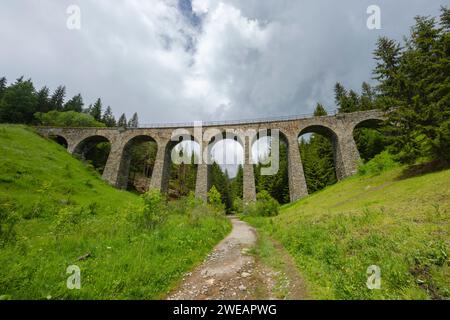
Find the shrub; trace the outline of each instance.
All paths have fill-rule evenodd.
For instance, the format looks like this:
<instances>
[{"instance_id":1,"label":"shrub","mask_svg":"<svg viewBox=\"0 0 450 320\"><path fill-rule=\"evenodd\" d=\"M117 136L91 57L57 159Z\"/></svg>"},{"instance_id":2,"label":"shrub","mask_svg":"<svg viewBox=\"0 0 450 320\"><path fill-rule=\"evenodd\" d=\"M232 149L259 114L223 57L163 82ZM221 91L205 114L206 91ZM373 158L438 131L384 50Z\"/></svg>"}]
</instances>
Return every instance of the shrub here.
<instances>
[{"instance_id":1,"label":"shrub","mask_svg":"<svg viewBox=\"0 0 450 320\"><path fill-rule=\"evenodd\" d=\"M218 191L215 186L213 186L208 193L208 200L210 205L216 208L220 209L224 209L224 207L222 201L221 195Z\"/></svg>"},{"instance_id":2,"label":"shrub","mask_svg":"<svg viewBox=\"0 0 450 320\"><path fill-rule=\"evenodd\" d=\"M384 151L379 154L369 161L365 163L361 163L358 168L358 175L378 175L385 171L398 166L398 164L395 160L393 155L386 151Z\"/></svg>"},{"instance_id":3,"label":"shrub","mask_svg":"<svg viewBox=\"0 0 450 320\"><path fill-rule=\"evenodd\" d=\"M153 229L157 226L165 222L167 218L167 212L168 214L166 199L160 191L156 189L151 189L142 196L144 203L142 207L138 208L137 212L130 212L131 219L139 229Z\"/></svg>"},{"instance_id":4,"label":"shrub","mask_svg":"<svg viewBox=\"0 0 450 320\"><path fill-rule=\"evenodd\" d=\"M105 127L105 125L95 120L91 115L83 113L73 111L61 112L55 111L51 111L47 113L41 113L39 112L34 115L41 125L47 126L68 127Z\"/></svg>"},{"instance_id":5,"label":"shrub","mask_svg":"<svg viewBox=\"0 0 450 320\"><path fill-rule=\"evenodd\" d=\"M257 194L257 201L254 203L247 204L244 209L244 214L256 216L260 216L267 217L274 216L278 215L280 206L277 200L271 197L267 190L264 190Z\"/></svg>"}]
</instances>

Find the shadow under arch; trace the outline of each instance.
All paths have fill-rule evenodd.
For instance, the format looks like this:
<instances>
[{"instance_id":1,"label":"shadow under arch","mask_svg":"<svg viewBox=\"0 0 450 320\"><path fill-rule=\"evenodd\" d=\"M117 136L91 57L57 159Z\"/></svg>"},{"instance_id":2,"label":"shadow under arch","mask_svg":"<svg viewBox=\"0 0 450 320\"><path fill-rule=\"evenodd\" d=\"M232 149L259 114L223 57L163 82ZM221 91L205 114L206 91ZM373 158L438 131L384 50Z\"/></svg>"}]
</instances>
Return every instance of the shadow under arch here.
<instances>
[{"instance_id":1,"label":"shadow under arch","mask_svg":"<svg viewBox=\"0 0 450 320\"><path fill-rule=\"evenodd\" d=\"M157 143L155 139L149 135L138 135L129 139L125 145L120 163L119 174L117 186L122 189L126 189L142 193L147 191L153 172L156 157L157 147Z\"/></svg>"},{"instance_id":2,"label":"shadow under arch","mask_svg":"<svg viewBox=\"0 0 450 320\"><path fill-rule=\"evenodd\" d=\"M300 155L307 187L309 195L337 182L339 177L342 175L339 171L340 167L337 160L338 136L332 129L324 125L317 124L305 127L298 133Z\"/></svg>"},{"instance_id":3,"label":"shadow under arch","mask_svg":"<svg viewBox=\"0 0 450 320\"><path fill-rule=\"evenodd\" d=\"M49 135L49 139L64 147L66 150L68 147L68 142L66 138L60 135Z\"/></svg>"},{"instance_id":4,"label":"shadow under arch","mask_svg":"<svg viewBox=\"0 0 450 320\"><path fill-rule=\"evenodd\" d=\"M111 143L107 137L99 135L94 135L86 138L79 142L75 148L73 154L79 157L83 162L89 162L101 175L103 172L111 149Z\"/></svg>"},{"instance_id":5,"label":"shadow under arch","mask_svg":"<svg viewBox=\"0 0 450 320\"><path fill-rule=\"evenodd\" d=\"M359 122L354 126L352 134L357 148L360 156L365 162L371 159L376 155L382 152L386 147L388 143L386 135L382 133L384 121L380 119L374 118L370 118Z\"/></svg>"}]
</instances>

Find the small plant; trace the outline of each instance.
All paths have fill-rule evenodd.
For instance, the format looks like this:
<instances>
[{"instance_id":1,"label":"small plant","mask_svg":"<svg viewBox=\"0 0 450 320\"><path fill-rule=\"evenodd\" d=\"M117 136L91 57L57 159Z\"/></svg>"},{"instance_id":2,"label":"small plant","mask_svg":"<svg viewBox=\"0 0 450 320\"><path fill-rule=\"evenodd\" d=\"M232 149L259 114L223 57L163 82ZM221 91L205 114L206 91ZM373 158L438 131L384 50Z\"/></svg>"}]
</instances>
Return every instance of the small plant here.
<instances>
[{"instance_id":1,"label":"small plant","mask_svg":"<svg viewBox=\"0 0 450 320\"><path fill-rule=\"evenodd\" d=\"M155 189L151 189L141 197L144 201L143 206L138 209L138 212L134 212L130 213L131 219L135 223L138 228L147 229L153 229L157 226L165 222L167 218L167 213L168 213L166 200L163 195L159 190Z\"/></svg>"},{"instance_id":2,"label":"small plant","mask_svg":"<svg viewBox=\"0 0 450 320\"><path fill-rule=\"evenodd\" d=\"M393 155L386 151L384 151L379 154L369 161L365 163L361 163L358 168L358 174L362 176L367 175L378 175L387 170L394 168L398 166L398 164L395 160Z\"/></svg>"},{"instance_id":3,"label":"small plant","mask_svg":"<svg viewBox=\"0 0 450 320\"><path fill-rule=\"evenodd\" d=\"M257 202L248 204L244 208L244 214L248 215L268 217L278 215L280 206L278 202L273 198L271 196L266 190L264 190L257 194Z\"/></svg>"},{"instance_id":4,"label":"small plant","mask_svg":"<svg viewBox=\"0 0 450 320\"><path fill-rule=\"evenodd\" d=\"M218 191L215 186L213 186L208 193L208 203L214 207L220 208L223 207L221 195Z\"/></svg>"}]
</instances>

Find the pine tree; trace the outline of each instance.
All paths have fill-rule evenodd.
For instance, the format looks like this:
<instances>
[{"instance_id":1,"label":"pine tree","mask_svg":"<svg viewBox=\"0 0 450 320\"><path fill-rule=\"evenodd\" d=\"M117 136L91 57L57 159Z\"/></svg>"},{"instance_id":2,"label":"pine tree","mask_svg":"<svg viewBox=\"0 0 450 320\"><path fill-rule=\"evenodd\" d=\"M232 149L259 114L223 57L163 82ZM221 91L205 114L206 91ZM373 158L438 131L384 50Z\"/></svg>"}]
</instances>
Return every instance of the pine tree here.
<instances>
[{"instance_id":1,"label":"pine tree","mask_svg":"<svg viewBox=\"0 0 450 320\"><path fill-rule=\"evenodd\" d=\"M21 123L30 124L34 119L34 115L37 111L37 101L35 89L31 79L25 80L21 77L14 83L5 90L0 106L0 122L13 123Z\"/></svg>"},{"instance_id":2,"label":"pine tree","mask_svg":"<svg viewBox=\"0 0 450 320\"><path fill-rule=\"evenodd\" d=\"M63 111L69 111L82 112L84 104L83 101L81 94L77 94L67 102L64 106Z\"/></svg>"},{"instance_id":3,"label":"pine tree","mask_svg":"<svg viewBox=\"0 0 450 320\"><path fill-rule=\"evenodd\" d=\"M129 121L128 123L128 127L133 128L138 128L139 124L138 120L138 116L137 113L134 113L132 117Z\"/></svg>"},{"instance_id":4,"label":"pine tree","mask_svg":"<svg viewBox=\"0 0 450 320\"><path fill-rule=\"evenodd\" d=\"M114 127L116 126L116 122L115 118L113 114L110 106L108 106L105 111L102 118L102 122L108 127Z\"/></svg>"},{"instance_id":5,"label":"pine tree","mask_svg":"<svg viewBox=\"0 0 450 320\"><path fill-rule=\"evenodd\" d=\"M49 96L49 88L45 86L44 87L40 89L37 93L37 111L40 112L45 113L50 111L51 110L51 106Z\"/></svg>"},{"instance_id":6,"label":"pine tree","mask_svg":"<svg viewBox=\"0 0 450 320\"><path fill-rule=\"evenodd\" d=\"M1 99L7 87L7 79L5 77L1 77L3 78L0 78L0 102L1 100Z\"/></svg>"},{"instance_id":7,"label":"pine tree","mask_svg":"<svg viewBox=\"0 0 450 320\"><path fill-rule=\"evenodd\" d=\"M316 117L325 116L327 115L327 112L323 105L319 103L317 103L316 108L314 112L314 116Z\"/></svg>"},{"instance_id":8,"label":"pine tree","mask_svg":"<svg viewBox=\"0 0 450 320\"><path fill-rule=\"evenodd\" d=\"M117 123L117 126L123 128L127 128L127 120L125 114L122 114L119 119Z\"/></svg>"},{"instance_id":9,"label":"pine tree","mask_svg":"<svg viewBox=\"0 0 450 320\"><path fill-rule=\"evenodd\" d=\"M61 111L63 110L65 95L66 97L66 90L65 86L58 86L56 90L54 92L50 99L50 109L53 110Z\"/></svg>"},{"instance_id":10,"label":"pine tree","mask_svg":"<svg viewBox=\"0 0 450 320\"><path fill-rule=\"evenodd\" d=\"M95 120L100 121L101 121L102 117L102 103L100 98L97 99L97 100L91 108L90 107L89 113Z\"/></svg>"}]
</instances>

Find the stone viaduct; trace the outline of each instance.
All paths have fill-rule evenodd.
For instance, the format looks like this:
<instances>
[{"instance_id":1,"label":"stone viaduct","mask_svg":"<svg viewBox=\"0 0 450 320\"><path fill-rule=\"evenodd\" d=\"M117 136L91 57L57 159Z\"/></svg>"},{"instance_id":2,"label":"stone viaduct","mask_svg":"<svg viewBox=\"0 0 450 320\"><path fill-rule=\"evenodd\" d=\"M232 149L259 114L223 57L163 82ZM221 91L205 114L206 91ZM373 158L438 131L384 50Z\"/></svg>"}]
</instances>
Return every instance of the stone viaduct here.
<instances>
[{"instance_id":1,"label":"stone viaduct","mask_svg":"<svg viewBox=\"0 0 450 320\"><path fill-rule=\"evenodd\" d=\"M154 125L143 128L72 128L38 127L36 131L43 136L55 138L64 143L70 153L82 155L90 144L105 141L111 142L111 149L103 173L103 179L117 188L126 188L130 164L130 150L134 143L141 141L155 141L157 145L157 153L149 188L156 188L167 192L171 157L171 151L175 145L184 140L193 140L197 142L206 158L212 145L227 133L233 132L232 137L243 146L245 157L243 167L243 192L244 202L254 201L256 197L255 187L254 170L251 158L251 144L265 131L271 133L276 129L279 133L280 140L286 142L288 153L288 170L290 197L291 202L308 195L298 144L298 137L306 133L319 133L330 138L333 146L336 174L339 180L354 174L356 171L359 154L353 136L354 128L361 126L371 126L384 119L384 114L378 110L371 110L330 116L314 117L291 117L246 121L213 122L203 123L201 127L193 123L187 124L174 124ZM196 196L206 201L209 188L208 170L209 166L207 161L202 161L197 165ZM256 135L248 134L248 132L256 132Z\"/></svg>"}]
</instances>

